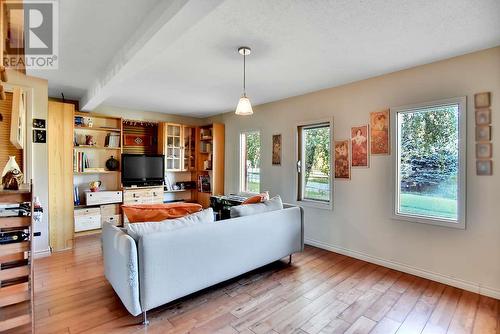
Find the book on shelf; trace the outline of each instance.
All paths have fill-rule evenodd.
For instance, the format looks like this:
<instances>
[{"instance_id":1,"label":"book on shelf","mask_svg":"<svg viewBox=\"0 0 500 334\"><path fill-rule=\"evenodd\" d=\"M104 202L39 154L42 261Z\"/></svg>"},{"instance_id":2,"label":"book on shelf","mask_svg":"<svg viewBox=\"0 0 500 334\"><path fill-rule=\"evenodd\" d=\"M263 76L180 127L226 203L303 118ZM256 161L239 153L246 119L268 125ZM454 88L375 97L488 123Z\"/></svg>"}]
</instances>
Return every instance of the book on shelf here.
<instances>
[{"instance_id":1,"label":"book on shelf","mask_svg":"<svg viewBox=\"0 0 500 334\"><path fill-rule=\"evenodd\" d=\"M200 151L204 153L210 153L212 149L212 144L209 142L201 142L200 145Z\"/></svg>"},{"instance_id":2,"label":"book on shelf","mask_svg":"<svg viewBox=\"0 0 500 334\"><path fill-rule=\"evenodd\" d=\"M73 151L73 171L76 172L83 172L88 168L90 167L90 161L87 154L84 152Z\"/></svg>"},{"instance_id":3,"label":"book on shelf","mask_svg":"<svg viewBox=\"0 0 500 334\"><path fill-rule=\"evenodd\" d=\"M78 186L74 186L74 205L76 206L80 205L79 192Z\"/></svg>"},{"instance_id":4,"label":"book on shelf","mask_svg":"<svg viewBox=\"0 0 500 334\"><path fill-rule=\"evenodd\" d=\"M210 192L211 190L210 180L210 176L208 175L200 175L199 178L199 191L202 192Z\"/></svg>"},{"instance_id":5,"label":"book on shelf","mask_svg":"<svg viewBox=\"0 0 500 334\"><path fill-rule=\"evenodd\" d=\"M105 140L105 147L114 148L119 148L120 146L120 134L118 133L108 133Z\"/></svg>"}]
</instances>

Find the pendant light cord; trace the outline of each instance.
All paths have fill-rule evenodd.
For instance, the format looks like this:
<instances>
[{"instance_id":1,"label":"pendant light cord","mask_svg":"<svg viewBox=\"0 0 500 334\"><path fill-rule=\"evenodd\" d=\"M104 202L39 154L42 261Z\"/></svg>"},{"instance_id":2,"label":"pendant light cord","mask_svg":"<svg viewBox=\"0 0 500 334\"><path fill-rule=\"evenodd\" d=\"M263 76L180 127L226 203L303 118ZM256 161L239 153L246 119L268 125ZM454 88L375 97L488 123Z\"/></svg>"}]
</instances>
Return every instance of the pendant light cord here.
<instances>
[{"instance_id":1,"label":"pendant light cord","mask_svg":"<svg viewBox=\"0 0 500 334\"><path fill-rule=\"evenodd\" d=\"M244 68L243 85L243 89L244 95L246 98L246 51L244 54Z\"/></svg>"}]
</instances>

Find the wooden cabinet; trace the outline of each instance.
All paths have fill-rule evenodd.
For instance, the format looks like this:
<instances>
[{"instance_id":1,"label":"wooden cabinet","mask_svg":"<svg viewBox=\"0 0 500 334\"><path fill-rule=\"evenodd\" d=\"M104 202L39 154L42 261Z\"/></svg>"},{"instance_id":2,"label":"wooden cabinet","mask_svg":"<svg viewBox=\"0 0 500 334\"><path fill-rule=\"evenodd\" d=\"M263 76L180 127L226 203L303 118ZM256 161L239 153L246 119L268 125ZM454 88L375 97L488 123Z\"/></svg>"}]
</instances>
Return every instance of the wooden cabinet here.
<instances>
[{"instance_id":1,"label":"wooden cabinet","mask_svg":"<svg viewBox=\"0 0 500 334\"><path fill-rule=\"evenodd\" d=\"M49 223L50 245L53 251L58 251L72 248L74 237L74 226L73 222L74 218L73 185L73 121L74 105L70 104L53 101L48 101L48 125L47 129L48 161Z\"/></svg>"},{"instance_id":2,"label":"wooden cabinet","mask_svg":"<svg viewBox=\"0 0 500 334\"><path fill-rule=\"evenodd\" d=\"M30 216L0 217L0 232L15 232L28 234L26 239L20 242L16 242L0 245L0 333L12 329L12 333L16 332L33 332L34 327L33 314L33 274L32 241L33 234L32 229L32 218L33 210ZM0 190L0 202L7 203L15 203L30 202L33 207L31 190L22 190L16 191Z\"/></svg>"},{"instance_id":3,"label":"wooden cabinet","mask_svg":"<svg viewBox=\"0 0 500 334\"><path fill-rule=\"evenodd\" d=\"M196 129L195 127L171 123L160 123L159 128L158 152L165 156L165 170L170 172L181 171L194 171L196 168L196 156L195 152L196 142Z\"/></svg>"},{"instance_id":4,"label":"wooden cabinet","mask_svg":"<svg viewBox=\"0 0 500 334\"><path fill-rule=\"evenodd\" d=\"M183 148L182 144L183 140L183 126L179 124L167 123L161 123L159 127L159 146L158 150L165 156L165 171L181 171L183 167Z\"/></svg>"}]
</instances>

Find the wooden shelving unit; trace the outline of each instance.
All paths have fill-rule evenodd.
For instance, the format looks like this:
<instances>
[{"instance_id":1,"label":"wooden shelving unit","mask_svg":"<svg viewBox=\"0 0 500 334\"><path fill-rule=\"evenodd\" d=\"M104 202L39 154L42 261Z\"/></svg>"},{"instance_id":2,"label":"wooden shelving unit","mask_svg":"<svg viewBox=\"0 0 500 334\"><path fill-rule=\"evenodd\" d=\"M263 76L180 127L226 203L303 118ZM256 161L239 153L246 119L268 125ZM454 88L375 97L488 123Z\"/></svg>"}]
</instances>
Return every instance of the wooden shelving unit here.
<instances>
[{"instance_id":1,"label":"wooden shelving unit","mask_svg":"<svg viewBox=\"0 0 500 334\"><path fill-rule=\"evenodd\" d=\"M73 156L77 161L73 168L73 186L78 188L78 195L80 205L74 206L74 209L82 209L87 207L85 201L85 191L89 190L89 182L94 181L101 181L101 188L108 190L121 190L121 157L123 146L123 121L121 117L116 117L75 111L73 118L74 119L73 126L74 141L73 146ZM120 169L115 171L107 170L105 163L111 156L118 160L120 165ZM84 154L90 165L86 168L78 167L78 154ZM98 233L100 229L74 232L74 237ZM118 143L115 142L113 146L109 146L109 136L115 136L119 138ZM92 136L93 140L93 145L87 144L87 136ZM81 117L86 124L77 124L76 119ZM92 170L97 167L100 170ZM90 122L93 126L88 126Z\"/></svg>"},{"instance_id":2,"label":"wooden shelving unit","mask_svg":"<svg viewBox=\"0 0 500 334\"><path fill-rule=\"evenodd\" d=\"M205 207L210 206L210 197L213 195L219 195L224 194L224 171L225 129L224 124L216 123L197 128L196 162L197 166L196 179L198 185L196 198L198 203ZM210 177L210 191L200 191L199 186L199 177L207 175Z\"/></svg>"},{"instance_id":3,"label":"wooden shelving unit","mask_svg":"<svg viewBox=\"0 0 500 334\"><path fill-rule=\"evenodd\" d=\"M31 203L31 216L15 217L0 217L0 232L5 232L22 231L28 233L29 237L26 241L0 245L0 332L10 330L14 330L22 332L34 332L33 301L33 273L32 250L32 242L33 234L32 227L33 205L32 193L31 189L15 191L0 190L0 203L18 203L27 202Z\"/></svg>"}]
</instances>

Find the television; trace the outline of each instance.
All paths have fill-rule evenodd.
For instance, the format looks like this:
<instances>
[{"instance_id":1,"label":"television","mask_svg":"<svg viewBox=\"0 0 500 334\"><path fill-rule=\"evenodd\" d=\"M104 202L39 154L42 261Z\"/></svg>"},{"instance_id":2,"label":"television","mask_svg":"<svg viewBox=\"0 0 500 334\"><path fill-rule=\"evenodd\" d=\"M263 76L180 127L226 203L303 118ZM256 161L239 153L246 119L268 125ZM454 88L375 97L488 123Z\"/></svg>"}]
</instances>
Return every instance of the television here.
<instances>
[{"instance_id":1,"label":"television","mask_svg":"<svg viewBox=\"0 0 500 334\"><path fill-rule=\"evenodd\" d=\"M122 184L125 186L147 186L162 185L164 181L164 155L152 155L130 154L122 154Z\"/></svg>"}]
</instances>

